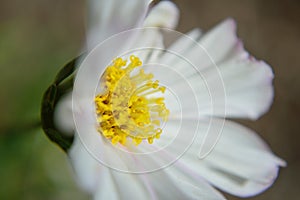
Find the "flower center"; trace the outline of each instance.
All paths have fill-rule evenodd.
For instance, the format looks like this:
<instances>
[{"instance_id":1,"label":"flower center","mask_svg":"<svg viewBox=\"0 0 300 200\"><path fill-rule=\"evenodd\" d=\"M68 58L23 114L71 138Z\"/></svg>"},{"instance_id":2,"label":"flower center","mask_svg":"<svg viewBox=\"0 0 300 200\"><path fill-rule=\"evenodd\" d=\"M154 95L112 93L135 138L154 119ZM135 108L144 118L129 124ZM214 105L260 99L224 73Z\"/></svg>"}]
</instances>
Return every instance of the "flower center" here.
<instances>
[{"instance_id":1,"label":"flower center","mask_svg":"<svg viewBox=\"0 0 300 200\"><path fill-rule=\"evenodd\" d=\"M143 140L147 140L149 144L152 144L154 139L159 139L162 132L160 127L162 122L166 122L168 118L169 112L165 105L162 95L165 91L165 87L159 85L159 80L153 80L153 73L146 74L143 69L134 70L142 66L142 61L137 57L131 54L130 58L130 62L127 66L127 60L123 60L122 58L116 58L106 69L100 80L103 91L96 95L94 101L95 101L98 126L98 131L114 145L119 143L125 146L127 139L131 138L135 145L139 145Z\"/></svg>"}]
</instances>

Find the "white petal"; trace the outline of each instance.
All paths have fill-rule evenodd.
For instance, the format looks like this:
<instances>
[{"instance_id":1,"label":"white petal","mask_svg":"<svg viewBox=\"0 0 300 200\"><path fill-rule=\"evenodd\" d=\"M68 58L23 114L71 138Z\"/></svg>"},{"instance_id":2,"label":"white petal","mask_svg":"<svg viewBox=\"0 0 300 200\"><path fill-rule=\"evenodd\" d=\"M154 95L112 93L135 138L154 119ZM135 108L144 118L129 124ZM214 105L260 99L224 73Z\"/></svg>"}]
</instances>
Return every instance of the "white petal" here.
<instances>
[{"instance_id":1,"label":"white petal","mask_svg":"<svg viewBox=\"0 0 300 200\"><path fill-rule=\"evenodd\" d=\"M187 45L182 46L174 44L170 50L176 52L184 58L175 57L167 53L163 54L158 62L166 65L171 66L185 77L180 80L173 80L175 87L179 87L186 82L190 84L198 101L199 108L201 112L199 115L225 117L239 117L253 119L257 119L267 111L272 103L273 97L273 88L272 84L273 74L269 65L262 61L257 61L245 51L241 42L236 36L235 30L236 28L234 20L228 19L201 37L198 44L194 41L187 38L179 39L178 43L182 41ZM182 106L182 109L191 110L196 109L188 104ZM166 79L174 79L174 77L166 77ZM187 90L181 89L183 93ZM185 94L178 94L180 96Z\"/></svg>"},{"instance_id":2,"label":"white petal","mask_svg":"<svg viewBox=\"0 0 300 200\"><path fill-rule=\"evenodd\" d=\"M106 199L151 199L206 199L217 200L225 198L207 183L201 179L198 179L196 183L189 180L179 171L174 168L166 168L156 172L141 174L129 174L113 170L105 167L91 157L89 153L84 148L82 144L77 140L76 140L69 154L75 170L78 176L78 180L82 188L93 194L95 200Z\"/></svg>"},{"instance_id":3,"label":"white petal","mask_svg":"<svg viewBox=\"0 0 300 200\"><path fill-rule=\"evenodd\" d=\"M67 94L61 98L56 106L54 114L54 122L56 127L64 134L73 134L74 132L75 127L73 118L72 109L72 95L73 94L69 93Z\"/></svg>"},{"instance_id":4,"label":"white petal","mask_svg":"<svg viewBox=\"0 0 300 200\"><path fill-rule=\"evenodd\" d=\"M273 101L274 91L272 83L273 77L273 72L269 65L264 62L246 58L247 59L239 59L231 60L221 63L218 67L218 71L214 68L208 68L207 70L201 71L201 75L195 73L195 75L179 81L172 85L173 88L179 88L187 82L190 83L198 102L199 109L202 116L212 116L238 118L247 118L255 120L268 111ZM195 107L191 107L191 104L183 104L182 109L194 111ZM178 95L183 96L188 90L181 89Z\"/></svg>"},{"instance_id":5,"label":"white petal","mask_svg":"<svg viewBox=\"0 0 300 200\"><path fill-rule=\"evenodd\" d=\"M214 81L218 79L218 74L212 73L208 70L204 73L207 78L208 84L213 89L210 91L214 93L214 105L215 109L213 115L225 117L222 108L226 107L226 117L232 117L247 118L255 120L268 111L273 99L273 87L272 83L273 77L273 72L269 65L261 61L256 61L253 59L234 59L224 62L218 66L224 85L226 100L226 102L219 98L218 100L219 94L223 96L223 91L217 88L213 91L214 85ZM205 103L202 103L202 115L212 115L211 111L205 109Z\"/></svg>"},{"instance_id":6,"label":"white petal","mask_svg":"<svg viewBox=\"0 0 300 200\"><path fill-rule=\"evenodd\" d=\"M120 32L140 26L141 26L145 18L149 4L150 4L151 0L109 0L111 1L103 0L89 0L89 10L88 12L89 16L88 39L88 49L91 50L94 46L111 36Z\"/></svg>"},{"instance_id":7,"label":"white petal","mask_svg":"<svg viewBox=\"0 0 300 200\"><path fill-rule=\"evenodd\" d=\"M174 29L177 26L179 18L179 11L176 5L170 1L161 1L151 9L151 10L144 22L144 26L147 27L158 27Z\"/></svg>"},{"instance_id":8,"label":"white petal","mask_svg":"<svg viewBox=\"0 0 300 200\"><path fill-rule=\"evenodd\" d=\"M179 161L181 165L185 166L190 169L195 173L200 175L212 184L226 192L237 196L246 197L258 194L270 187L276 179L278 172L280 166L285 166L285 162L273 154L265 142L252 131L244 127L232 122L226 121L219 140L210 154L203 159L199 159L199 153L200 147L204 139L203 136L198 137L191 148L187 152ZM211 128L222 125L222 121L214 120ZM202 124L201 129L206 125Z\"/></svg>"},{"instance_id":9,"label":"white petal","mask_svg":"<svg viewBox=\"0 0 300 200\"><path fill-rule=\"evenodd\" d=\"M92 199L96 200L100 200L107 199L115 200L122 199L122 197L118 190L118 185L117 187L118 180L115 180L112 174L111 170L105 167L102 167L104 172L100 175L95 174L95 179L97 179L99 180L99 184L96 185L96 190L92 193L94 198ZM101 167L96 165L96 164L101 165L98 163L94 163L96 168L98 167L102 168ZM86 170L89 170L89 168L86 168Z\"/></svg>"},{"instance_id":10,"label":"white petal","mask_svg":"<svg viewBox=\"0 0 300 200\"><path fill-rule=\"evenodd\" d=\"M75 134L75 138L71 148L68 153L69 153L70 160L72 164L78 179L78 184L85 190L91 193L94 193L97 189L98 185L101 180L98 177L104 176L105 171L105 167L104 167L98 163L97 162L86 150L77 136ZM99 165L94 165L97 163Z\"/></svg>"},{"instance_id":11,"label":"white petal","mask_svg":"<svg viewBox=\"0 0 300 200\"><path fill-rule=\"evenodd\" d=\"M168 166L164 166L162 165L160 170L153 172L144 174L145 178L151 182L156 184L152 185L152 186L156 193L159 198L157 199L197 199L218 200L225 199L225 197L210 185L197 173L196 173L188 167L181 165L181 155L178 155L178 149L176 145L181 141L171 141L170 145L173 145L173 148L166 148L160 152L159 156L152 157L153 161L159 163L163 163L164 160L174 157L175 159L173 164ZM162 136L163 138L165 134L168 134L168 139L172 140L173 135L176 131L174 132L164 132ZM186 145L193 140L187 134L186 136L191 140L181 143L185 146L179 148L183 149L187 147ZM157 145L156 140L155 143L149 147L159 148ZM170 141L164 141L164 143L169 143ZM189 128L185 125L186 129Z\"/></svg>"},{"instance_id":12,"label":"white petal","mask_svg":"<svg viewBox=\"0 0 300 200\"><path fill-rule=\"evenodd\" d=\"M185 45L176 45L176 41L174 45L173 44L169 50L175 52L187 60L195 66L198 70L202 70L208 67L213 67L225 58L239 41L235 33L236 29L235 22L231 19L227 19L218 25L201 37L189 37L189 33L186 37L182 37L178 40L179 44L185 43ZM188 74L184 62L181 58L176 60L171 60L167 62L164 59L164 63L172 65L176 68L181 69L182 73Z\"/></svg>"},{"instance_id":13,"label":"white petal","mask_svg":"<svg viewBox=\"0 0 300 200\"><path fill-rule=\"evenodd\" d=\"M163 49L164 47L163 40L163 36L158 28L146 27L146 28L136 31L136 37L134 42L131 47L131 49L138 49L135 51L131 53L139 57L143 63L144 64L154 61L159 57L162 52L162 51L156 49Z\"/></svg>"},{"instance_id":14,"label":"white petal","mask_svg":"<svg viewBox=\"0 0 300 200\"><path fill-rule=\"evenodd\" d=\"M171 46L167 48L167 51L168 53L165 53L158 61L158 63L163 64L165 64L169 66L173 66L174 64L178 62L178 56L175 60L173 56L169 54L169 52L174 52L180 55L184 55L195 46L196 42L201 36L201 34L202 34L200 29L194 29L184 35L180 35L182 36L176 40Z\"/></svg>"},{"instance_id":15,"label":"white petal","mask_svg":"<svg viewBox=\"0 0 300 200\"><path fill-rule=\"evenodd\" d=\"M148 199L155 199L152 197L160 197L160 199L163 197L178 197L179 194L184 197L189 195L187 189L192 187L180 187L182 191L178 193L175 187L182 184L175 184L170 181L168 177L163 173L146 174L136 175L128 174L115 171L104 167L90 156L85 150L83 146L76 140L70 154L71 160L77 173L79 178L79 182L83 188L95 195L95 199L101 199L105 198L114 199L125 199L129 198ZM176 191L170 193L165 193L168 189L172 189ZM188 194L182 193L184 191Z\"/></svg>"},{"instance_id":16,"label":"white petal","mask_svg":"<svg viewBox=\"0 0 300 200\"><path fill-rule=\"evenodd\" d=\"M189 171L177 171L175 167L168 167L159 171L144 175L150 182L157 198L158 199L196 199L215 200L219 200L226 199L222 195L206 182L200 178L195 182L193 182L185 176Z\"/></svg>"},{"instance_id":17,"label":"white petal","mask_svg":"<svg viewBox=\"0 0 300 200\"><path fill-rule=\"evenodd\" d=\"M151 191L150 189L140 176L141 175L122 173L124 172L119 172L109 168L103 167L104 172L103 176L95 176L99 181L97 188L93 194L95 200L110 199L115 200L120 199L118 200L127 199L153 199L153 194L150 193L154 191ZM101 167L99 163L94 163L96 167Z\"/></svg>"},{"instance_id":18,"label":"white petal","mask_svg":"<svg viewBox=\"0 0 300 200\"><path fill-rule=\"evenodd\" d=\"M140 180L138 176L133 175L115 171L103 165L94 158L87 152L85 148L80 141L78 137L75 137L75 140L69 153L70 159L72 163L78 178L78 182L81 187L85 190L93 195L95 199L122 199L133 198L135 197L140 199L147 196L147 190L144 186L144 183ZM115 155L109 155L113 157Z\"/></svg>"},{"instance_id":19,"label":"white petal","mask_svg":"<svg viewBox=\"0 0 300 200\"><path fill-rule=\"evenodd\" d=\"M236 35L236 24L234 20L229 18L225 20L208 32L199 40L199 44L205 49L211 58L214 62L214 63L218 63L224 59L235 46L239 41Z\"/></svg>"},{"instance_id":20,"label":"white petal","mask_svg":"<svg viewBox=\"0 0 300 200\"><path fill-rule=\"evenodd\" d=\"M224 113L222 108L226 107L226 117L240 117L253 119L257 119L267 111L272 103L273 97L273 88L272 83L273 75L272 70L269 65L262 61L257 61L246 52L241 41L236 36L236 26L234 20L228 19L208 33L199 41L207 51L217 65L220 75L223 80L226 98L226 102L222 100L213 102L215 109L213 113L209 110L203 110L202 114L219 116L224 117ZM203 72L204 76L212 88L211 92L216 93L214 98L218 100L219 92L222 96L224 91L220 91L221 88L215 90L213 82L219 79L219 75L211 68ZM204 103L202 107L206 107Z\"/></svg>"}]
</instances>

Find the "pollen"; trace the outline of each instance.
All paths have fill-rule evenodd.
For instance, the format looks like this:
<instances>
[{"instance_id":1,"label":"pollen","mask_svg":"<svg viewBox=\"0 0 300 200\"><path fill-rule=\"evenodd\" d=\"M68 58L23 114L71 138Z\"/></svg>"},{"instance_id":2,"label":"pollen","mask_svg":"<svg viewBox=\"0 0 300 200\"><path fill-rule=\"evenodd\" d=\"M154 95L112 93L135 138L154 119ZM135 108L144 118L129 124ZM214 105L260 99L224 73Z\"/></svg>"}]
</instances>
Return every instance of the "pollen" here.
<instances>
[{"instance_id":1,"label":"pollen","mask_svg":"<svg viewBox=\"0 0 300 200\"><path fill-rule=\"evenodd\" d=\"M102 90L96 95L94 100L98 125L98 131L114 145L119 144L126 145L127 140L131 140L135 145L139 145L142 141L146 141L151 145L155 139L159 139L162 132L161 124L168 121L169 111L166 107L163 95L165 92L166 88L160 85L158 80L153 80L154 75L150 73L147 74L142 68L142 62L137 56L131 55L129 59L129 65L126 59L117 58L107 67L100 80Z\"/></svg>"}]
</instances>

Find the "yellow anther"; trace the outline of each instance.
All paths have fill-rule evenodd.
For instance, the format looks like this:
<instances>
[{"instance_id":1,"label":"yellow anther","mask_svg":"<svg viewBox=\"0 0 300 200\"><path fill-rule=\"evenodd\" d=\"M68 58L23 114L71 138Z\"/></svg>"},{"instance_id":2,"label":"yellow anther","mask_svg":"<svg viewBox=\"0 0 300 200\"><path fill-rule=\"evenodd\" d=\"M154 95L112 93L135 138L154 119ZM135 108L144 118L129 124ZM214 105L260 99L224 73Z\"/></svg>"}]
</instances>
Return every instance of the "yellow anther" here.
<instances>
[{"instance_id":1,"label":"yellow anther","mask_svg":"<svg viewBox=\"0 0 300 200\"><path fill-rule=\"evenodd\" d=\"M115 145L120 141L121 137L118 135L117 135L113 137L111 141L113 145Z\"/></svg>"},{"instance_id":2,"label":"yellow anther","mask_svg":"<svg viewBox=\"0 0 300 200\"><path fill-rule=\"evenodd\" d=\"M159 84L158 80L156 80L156 81L152 83L152 87L155 89L158 88Z\"/></svg>"},{"instance_id":3,"label":"yellow anther","mask_svg":"<svg viewBox=\"0 0 300 200\"><path fill-rule=\"evenodd\" d=\"M140 144L142 142L142 138L133 138L133 142L134 142L136 146Z\"/></svg>"},{"instance_id":4,"label":"yellow anther","mask_svg":"<svg viewBox=\"0 0 300 200\"><path fill-rule=\"evenodd\" d=\"M162 121L166 121L170 112L165 106L163 97L149 98L149 95L154 94L158 95L165 92L165 87L161 87L158 80L152 81L153 74L146 74L142 68L136 75L131 77L130 74L134 69L140 67L142 64L141 60L133 55L129 57L130 63L126 66L127 61L120 58L115 59L112 64L108 66L101 79L101 83L103 86L103 91L95 97L94 101L96 106L97 119L99 126L97 130L114 145L118 143L125 145L129 137L135 145L139 145L143 140L147 140L149 144L153 144L154 140L160 138L163 129L159 128Z\"/></svg>"},{"instance_id":5,"label":"yellow anther","mask_svg":"<svg viewBox=\"0 0 300 200\"><path fill-rule=\"evenodd\" d=\"M151 144L153 143L153 137L149 137L148 139L148 143Z\"/></svg>"},{"instance_id":6,"label":"yellow anther","mask_svg":"<svg viewBox=\"0 0 300 200\"><path fill-rule=\"evenodd\" d=\"M159 89L163 94L165 92L166 88L164 87L160 87Z\"/></svg>"},{"instance_id":7,"label":"yellow anther","mask_svg":"<svg viewBox=\"0 0 300 200\"><path fill-rule=\"evenodd\" d=\"M122 58L118 58L114 60L114 66L117 67L122 67L126 65L126 60L125 62Z\"/></svg>"}]
</instances>

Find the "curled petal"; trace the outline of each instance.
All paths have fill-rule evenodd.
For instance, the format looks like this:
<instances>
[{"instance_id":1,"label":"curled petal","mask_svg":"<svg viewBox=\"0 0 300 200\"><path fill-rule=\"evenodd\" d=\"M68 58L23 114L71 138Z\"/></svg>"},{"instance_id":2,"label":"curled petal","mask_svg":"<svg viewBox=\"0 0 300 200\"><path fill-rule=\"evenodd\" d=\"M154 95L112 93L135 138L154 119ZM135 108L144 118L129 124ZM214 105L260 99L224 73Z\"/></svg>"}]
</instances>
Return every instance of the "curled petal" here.
<instances>
[{"instance_id":1,"label":"curled petal","mask_svg":"<svg viewBox=\"0 0 300 200\"><path fill-rule=\"evenodd\" d=\"M162 1L152 8L149 14L146 18L144 22L144 26L147 27L158 27L174 29L177 26L179 18L179 11L176 5L170 1Z\"/></svg>"}]
</instances>

